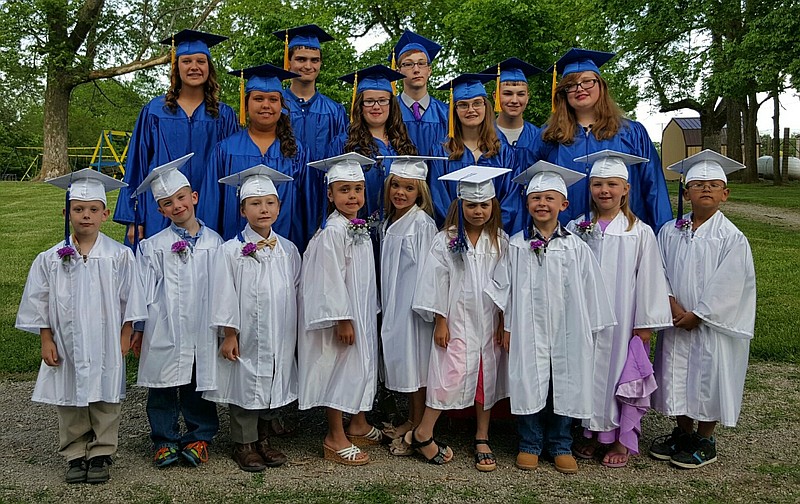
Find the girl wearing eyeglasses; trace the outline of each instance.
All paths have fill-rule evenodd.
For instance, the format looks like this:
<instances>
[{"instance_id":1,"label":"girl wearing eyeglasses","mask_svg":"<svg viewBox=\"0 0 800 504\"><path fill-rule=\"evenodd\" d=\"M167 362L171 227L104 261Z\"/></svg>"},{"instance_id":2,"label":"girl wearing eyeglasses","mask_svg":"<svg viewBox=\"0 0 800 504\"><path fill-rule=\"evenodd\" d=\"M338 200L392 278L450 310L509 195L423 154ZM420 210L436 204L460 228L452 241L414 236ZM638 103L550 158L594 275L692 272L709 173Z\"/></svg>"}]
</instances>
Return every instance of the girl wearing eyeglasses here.
<instances>
[{"instance_id":1,"label":"girl wearing eyeglasses","mask_svg":"<svg viewBox=\"0 0 800 504\"><path fill-rule=\"evenodd\" d=\"M656 231L672 217L668 193L658 154L643 125L625 117L610 95L607 83L601 75L599 68L615 54L581 49L571 49L554 65L563 77L554 90L552 114L532 146L533 161L541 159L587 174L591 166L585 162L576 162L575 158L608 149L649 159L630 167L630 205L632 212ZM569 187L570 207L559 216L564 224L584 214L588 215L590 200L588 178Z\"/></svg>"}]
</instances>

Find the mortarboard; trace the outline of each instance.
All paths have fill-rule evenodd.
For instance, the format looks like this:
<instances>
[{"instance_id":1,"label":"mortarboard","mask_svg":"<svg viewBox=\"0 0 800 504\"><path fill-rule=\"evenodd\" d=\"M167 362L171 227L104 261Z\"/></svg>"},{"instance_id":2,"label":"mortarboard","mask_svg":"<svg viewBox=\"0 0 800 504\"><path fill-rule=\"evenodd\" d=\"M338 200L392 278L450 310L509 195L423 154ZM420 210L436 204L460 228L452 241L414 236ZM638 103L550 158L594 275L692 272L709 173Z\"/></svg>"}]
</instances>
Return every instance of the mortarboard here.
<instances>
[{"instance_id":1,"label":"mortarboard","mask_svg":"<svg viewBox=\"0 0 800 504\"><path fill-rule=\"evenodd\" d=\"M419 156L407 155L398 155L396 156L378 156L377 159L390 159L394 160L390 166L389 173L399 177L420 180L427 180L428 167L426 161L435 159L442 160L449 159L445 157Z\"/></svg>"},{"instance_id":2,"label":"mortarboard","mask_svg":"<svg viewBox=\"0 0 800 504\"><path fill-rule=\"evenodd\" d=\"M187 29L179 32L172 36L162 40L159 43L171 46L171 64L174 68L176 58L181 56L202 53L210 58L210 48L228 39L228 37Z\"/></svg>"},{"instance_id":3,"label":"mortarboard","mask_svg":"<svg viewBox=\"0 0 800 504\"><path fill-rule=\"evenodd\" d=\"M393 91L391 83L404 77L401 73L395 71L384 65L375 65L340 77L339 79L353 85L353 89L351 107L351 118L357 94L367 90L385 91L393 94Z\"/></svg>"},{"instance_id":4,"label":"mortarboard","mask_svg":"<svg viewBox=\"0 0 800 504\"><path fill-rule=\"evenodd\" d=\"M486 97L487 95L484 84L494 79L492 75L476 73L465 73L439 86L437 90L450 90L450 95L448 125L448 134L449 138L453 138L454 134L454 110L455 102L463 100L468 100L477 97Z\"/></svg>"},{"instance_id":5,"label":"mortarboard","mask_svg":"<svg viewBox=\"0 0 800 504\"><path fill-rule=\"evenodd\" d=\"M505 82L528 82L526 78L543 72L544 71L519 59L513 57L505 60L480 72L483 74L496 75L495 108L495 112L501 112L499 100L500 94L500 83Z\"/></svg>"},{"instance_id":6,"label":"mortarboard","mask_svg":"<svg viewBox=\"0 0 800 504\"><path fill-rule=\"evenodd\" d=\"M442 48L442 46L435 42L406 29L392 49L391 53L386 60L390 62L391 70L396 70L398 61L402 55L410 51L420 51L426 56L428 64L431 64ZM392 83L393 93L396 93L396 88L394 83Z\"/></svg>"},{"instance_id":7,"label":"mortarboard","mask_svg":"<svg viewBox=\"0 0 800 504\"><path fill-rule=\"evenodd\" d=\"M239 198L240 202L249 197L253 197L271 195L278 195L275 184L283 183L293 181L292 177L264 165L260 164L237 173L218 179L220 183L238 188Z\"/></svg>"},{"instance_id":8,"label":"mortarboard","mask_svg":"<svg viewBox=\"0 0 800 504\"><path fill-rule=\"evenodd\" d=\"M195 154L190 153L175 160L159 166L153 169L131 195L131 199L145 192L149 189L152 193L155 201L170 197L183 187L192 187L184 174L178 170Z\"/></svg>"},{"instance_id":9,"label":"mortarboard","mask_svg":"<svg viewBox=\"0 0 800 504\"><path fill-rule=\"evenodd\" d=\"M649 161L645 158L616 151L606 149L588 155L575 158L573 161L581 163L591 163L592 167L588 177L607 178L620 178L628 181L628 166Z\"/></svg>"},{"instance_id":10,"label":"mortarboard","mask_svg":"<svg viewBox=\"0 0 800 504\"><path fill-rule=\"evenodd\" d=\"M561 72L562 78L570 74L591 71L600 75L599 67L604 64L616 55L616 53L598 51L576 48L571 48L547 71L552 73L552 86L551 97L553 112L555 109L554 100L557 78L557 74Z\"/></svg>"},{"instance_id":11,"label":"mortarboard","mask_svg":"<svg viewBox=\"0 0 800 504\"><path fill-rule=\"evenodd\" d=\"M526 194L551 190L559 192L566 198L568 197L567 187L579 181L585 177L585 174L556 165L547 161L539 160L513 179L515 183L526 186Z\"/></svg>"},{"instance_id":12,"label":"mortarboard","mask_svg":"<svg viewBox=\"0 0 800 504\"><path fill-rule=\"evenodd\" d=\"M292 73L270 64L264 64L256 66L238 70L229 71L228 74L240 77L240 123L243 127L246 123L245 112L245 95L253 91L268 92L277 92L282 93L282 80L294 78L300 75Z\"/></svg>"},{"instance_id":13,"label":"mortarboard","mask_svg":"<svg viewBox=\"0 0 800 504\"><path fill-rule=\"evenodd\" d=\"M709 149L697 153L667 167L668 170L680 173L678 197L678 219L683 219L683 190L686 184L694 180L706 181L709 180L721 180L727 184L727 174L743 169L744 165L734 160Z\"/></svg>"},{"instance_id":14,"label":"mortarboard","mask_svg":"<svg viewBox=\"0 0 800 504\"><path fill-rule=\"evenodd\" d=\"M368 165L375 164L375 161L365 156L351 152L340 155L308 163L309 166L325 172L326 186L338 181L354 182L365 181L363 166ZM327 212L323 212L323 218L320 228L324 228L326 224Z\"/></svg>"},{"instance_id":15,"label":"mortarboard","mask_svg":"<svg viewBox=\"0 0 800 504\"><path fill-rule=\"evenodd\" d=\"M334 38L314 23L273 32L273 35L279 39L284 41L284 70L289 70L289 49L295 47L300 46L315 49L320 49L322 43L334 40Z\"/></svg>"}]
</instances>

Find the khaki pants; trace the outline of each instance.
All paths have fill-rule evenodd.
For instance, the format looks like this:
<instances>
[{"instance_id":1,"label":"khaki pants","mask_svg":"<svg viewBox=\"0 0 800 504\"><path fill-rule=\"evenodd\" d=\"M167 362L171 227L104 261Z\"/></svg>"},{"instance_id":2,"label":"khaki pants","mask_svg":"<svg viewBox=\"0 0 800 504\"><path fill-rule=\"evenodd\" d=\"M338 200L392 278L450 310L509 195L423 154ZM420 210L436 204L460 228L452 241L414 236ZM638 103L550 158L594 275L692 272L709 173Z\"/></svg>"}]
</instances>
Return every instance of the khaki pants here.
<instances>
[{"instance_id":1,"label":"khaki pants","mask_svg":"<svg viewBox=\"0 0 800 504\"><path fill-rule=\"evenodd\" d=\"M114 455L117 450L121 407L120 403L95 402L86 407L56 406L59 422L59 453L69 461L83 457L89 459L99 456Z\"/></svg>"},{"instance_id":2,"label":"khaki pants","mask_svg":"<svg viewBox=\"0 0 800 504\"><path fill-rule=\"evenodd\" d=\"M256 410L250 410L231 404L229 405L230 417L230 431L231 439L234 443L245 444L255 442L263 438L260 432L265 432L266 427L266 423L279 416L277 411L268 409Z\"/></svg>"}]
</instances>

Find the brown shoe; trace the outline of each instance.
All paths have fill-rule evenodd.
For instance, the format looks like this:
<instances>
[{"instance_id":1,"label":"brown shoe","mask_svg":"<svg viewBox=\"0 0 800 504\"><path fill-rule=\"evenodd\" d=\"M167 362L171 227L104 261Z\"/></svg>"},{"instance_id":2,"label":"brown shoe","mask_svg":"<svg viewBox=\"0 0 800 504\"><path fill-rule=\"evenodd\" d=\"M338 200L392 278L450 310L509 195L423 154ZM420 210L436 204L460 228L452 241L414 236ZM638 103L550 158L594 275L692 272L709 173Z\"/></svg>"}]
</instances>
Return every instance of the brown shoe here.
<instances>
[{"instance_id":1,"label":"brown shoe","mask_svg":"<svg viewBox=\"0 0 800 504\"><path fill-rule=\"evenodd\" d=\"M528 471L535 470L538 466L539 455L523 452L519 452L517 456L515 464L517 468Z\"/></svg>"},{"instance_id":2,"label":"brown shoe","mask_svg":"<svg viewBox=\"0 0 800 504\"><path fill-rule=\"evenodd\" d=\"M287 456L280 451L272 447L268 438L262 438L255 445L256 450L263 460L267 467L277 467L282 465L287 462Z\"/></svg>"},{"instance_id":3,"label":"brown shoe","mask_svg":"<svg viewBox=\"0 0 800 504\"><path fill-rule=\"evenodd\" d=\"M255 443L249 443L243 444L235 443L232 457L241 470L248 472L260 472L265 470L267 466L265 464L261 456L256 450Z\"/></svg>"},{"instance_id":4,"label":"brown shoe","mask_svg":"<svg viewBox=\"0 0 800 504\"><path fill-rule=\"evenodd\" d=\"M578 472L578 466L576 461L574 457L570 454L565 454L561 455L554 456L555 469L559 472L566 474L574 474Z\"/></svg>"}]
</instances>

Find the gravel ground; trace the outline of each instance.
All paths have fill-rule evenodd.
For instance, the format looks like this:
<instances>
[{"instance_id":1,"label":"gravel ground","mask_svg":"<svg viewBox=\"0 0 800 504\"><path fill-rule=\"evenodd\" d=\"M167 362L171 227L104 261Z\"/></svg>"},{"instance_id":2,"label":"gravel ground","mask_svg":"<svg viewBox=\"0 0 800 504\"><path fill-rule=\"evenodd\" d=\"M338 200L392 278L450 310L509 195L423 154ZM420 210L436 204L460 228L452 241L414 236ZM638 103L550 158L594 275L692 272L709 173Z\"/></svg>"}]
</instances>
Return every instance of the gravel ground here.
<instances>
[{"instance_id":1,"label":"gravel ground","mask_svg":"<svg viewBox=\"0 0 800 504\"><path fill-rule=\"evenodd\" d=\"M197 469L182 465L160 470L151 465L144 389L131 388L123 409L119 451L112 467L112 481L102 485L67 485L62 481L66 463L56 454L57 424L54 408L29 402L33 382L0 382L0 502L100 502L111 503L146 502L482 502L486 500L536 502L800 502L800 446L796 441L800 432L800 367L796 365L755 363L750 366L742 415L737 428L718 430L719 462L695 471L679 470L645 456L632 457L627 468L608 470L595 461L581 462L579 475L563 476L546 463L531 474L514 469L515 441L513 420L493 421L492 445L498 457L498 469L492 473L477 473L472 464L469 426L440 419L441 437L455 448L456 460L442 467L425 464L420 459L392 457L383 446L368 450L373 461L365 467L348 468L321 459L324 422L321 410L297 414L304 430L292 438L275 439L274 444L286 452L291 461L285 466L255 476L239 471L229 456L227 414L221 409L221 432L211 449L211 461ZM672 429L670 420L650 412L644 419L642 447L647 447L651 439Z\"/></svg>"}]
</instances>

